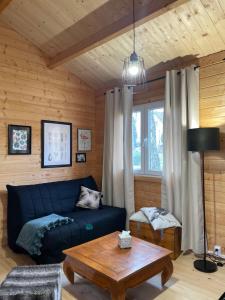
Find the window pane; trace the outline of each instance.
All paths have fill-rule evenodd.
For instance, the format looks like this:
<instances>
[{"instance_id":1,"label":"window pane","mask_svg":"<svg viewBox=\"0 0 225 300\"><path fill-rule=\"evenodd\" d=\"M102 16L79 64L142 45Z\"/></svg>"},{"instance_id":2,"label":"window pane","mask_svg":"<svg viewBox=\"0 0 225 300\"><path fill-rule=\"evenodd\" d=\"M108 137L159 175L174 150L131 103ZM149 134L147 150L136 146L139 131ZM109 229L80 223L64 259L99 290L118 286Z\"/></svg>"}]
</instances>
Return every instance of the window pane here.
<instances>
[{"instance_id":1,"label":"window pane","mask_svg":"<svg viewBox=\"0 0 225 300\"><path fill-rule=\"evenodd\" d=\"M151 171L161 172L162 171L163 163L163 108L161 107L162 108L149 109L148 112L148 170Z\"/></svg>"},{"instance_id":2,"label":"window pane","mask_svg":"<svg viewBox=\"0 0 225 300\"><path fill-rule=\"evenodd\" d=\"M134 111L132 115L132 151L133 167L134 171L140 171L141 169L141 112L139 111Z\"/></svg>"}]
</instances>

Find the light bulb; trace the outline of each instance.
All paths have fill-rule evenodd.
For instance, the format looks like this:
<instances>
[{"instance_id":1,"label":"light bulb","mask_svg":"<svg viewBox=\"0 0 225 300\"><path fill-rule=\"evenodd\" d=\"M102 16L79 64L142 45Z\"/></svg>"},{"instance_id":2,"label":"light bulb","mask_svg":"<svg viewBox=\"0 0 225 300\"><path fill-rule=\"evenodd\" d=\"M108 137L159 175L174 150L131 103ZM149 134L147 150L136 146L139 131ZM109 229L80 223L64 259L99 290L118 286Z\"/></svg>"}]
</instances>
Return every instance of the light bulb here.
<instances>
[{"instance_id":1,"label":"light bulb","mask_svg":"<svg viewBox=\"0 0 225 300\"><path fill-rule=\"evenodd\" d=\"M136 64L132 64L131 66L130 64L128 71L130 75L134 76L138 74L139 70L138 66Z\"/></svg>"}]
</instances>

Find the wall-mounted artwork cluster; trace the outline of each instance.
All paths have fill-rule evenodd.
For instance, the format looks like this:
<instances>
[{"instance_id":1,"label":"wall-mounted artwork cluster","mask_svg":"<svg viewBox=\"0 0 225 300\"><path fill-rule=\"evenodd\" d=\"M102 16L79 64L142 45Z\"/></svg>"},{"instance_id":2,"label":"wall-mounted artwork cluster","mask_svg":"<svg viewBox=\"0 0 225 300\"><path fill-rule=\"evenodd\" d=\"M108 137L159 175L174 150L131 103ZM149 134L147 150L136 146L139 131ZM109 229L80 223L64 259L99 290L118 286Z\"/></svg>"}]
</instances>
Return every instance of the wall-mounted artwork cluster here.
<instances>
[{"instance_id":1,"label":"wall-mounted artwork cluster","mask_svg":"<svg viewBox=\"0 0 225 300\"><path fill-rule=\"evenodd\" d=\"M78 128L77 133L77 141L78 153L76 153L76 162L79 163L85 163L86 161L86 153L81 153L84 152L91 151L92 144L91 143L91 130L89 129L84 129Z\"/></svg>"},{"instance_id":2,"label":"wall-mounted artwork cluster","mask_svg":"<svg viewBox=\"0 0 225 300\"><path fill-rule=\"evenodd\" d=\"M51 168L72 166L72 123L60 122L56 121L42 120L41 123L41 168ZM20 154L27 155L31 154L32 133L32 129L30 126L18 125L8 125L8 155L16 155ZM91 129L77 129L77 141L78 153L76 153L76 163L86 163L86 151L91 151L92 144L91 137Z\"/></svg>"}]
</instances>

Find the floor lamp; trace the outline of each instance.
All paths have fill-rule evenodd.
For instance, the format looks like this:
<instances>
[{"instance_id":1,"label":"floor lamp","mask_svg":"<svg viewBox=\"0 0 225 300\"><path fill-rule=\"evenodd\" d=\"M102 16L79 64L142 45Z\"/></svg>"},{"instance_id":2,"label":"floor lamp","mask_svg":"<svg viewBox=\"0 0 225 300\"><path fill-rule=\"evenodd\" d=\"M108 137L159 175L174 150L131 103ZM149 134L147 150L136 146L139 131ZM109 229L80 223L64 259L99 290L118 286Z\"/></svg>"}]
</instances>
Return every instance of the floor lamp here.
<instances>
[{"instance_id":1,"label":"floor lamp","mask_svg":"<svg viewBox=\"0 0 225 300\"><path fill-rule=\"evenodd\" d=\"M188 151L196 152L200 153L201 160L202 184L202 196L203 206L204 228L204 255L203 259L199 259L194 261L194 267L198 270L202 272L211 273L217 271L217 265L213 262L206 260L207 255L206 234L206 226L205 203L205 195L204 172L204 152L208 151L219 150L220 146L219 133L219 128L195 128L193 129L188 129L187 134L187 143Z\"/></svg>"}]
</instances>

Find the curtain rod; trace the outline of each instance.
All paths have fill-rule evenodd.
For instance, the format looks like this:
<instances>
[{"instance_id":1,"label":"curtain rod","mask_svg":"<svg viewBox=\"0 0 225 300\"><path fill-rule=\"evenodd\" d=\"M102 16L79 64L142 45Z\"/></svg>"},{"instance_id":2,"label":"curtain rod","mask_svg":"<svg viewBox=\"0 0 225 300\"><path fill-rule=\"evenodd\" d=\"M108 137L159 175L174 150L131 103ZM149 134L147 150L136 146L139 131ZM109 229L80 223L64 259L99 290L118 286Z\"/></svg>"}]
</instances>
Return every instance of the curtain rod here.
<instances>
[{"instance_id":1,"label":"curtain rod","mask_svg":"<svg viewBox=\"0 0 225 300\"><path fill-rule=\"evenodd\" d=\"M154 79L153 79L145 81L144 84L152 83L153 82L167 78L166 77L165 75ZM194 70L198 69L200 66L198 65L194 67ZM178 71L177 74L178 75L182 72ZM141 85L142 84L137 84L137 86ZM132 87L133 86L128 86L128 88ZM111 92L112 93L114 93L113 89ZM104 92L104 95L106 95L106 92ZM119 90L120 92L120 89Z\"/></svg>"}]
</instances>

